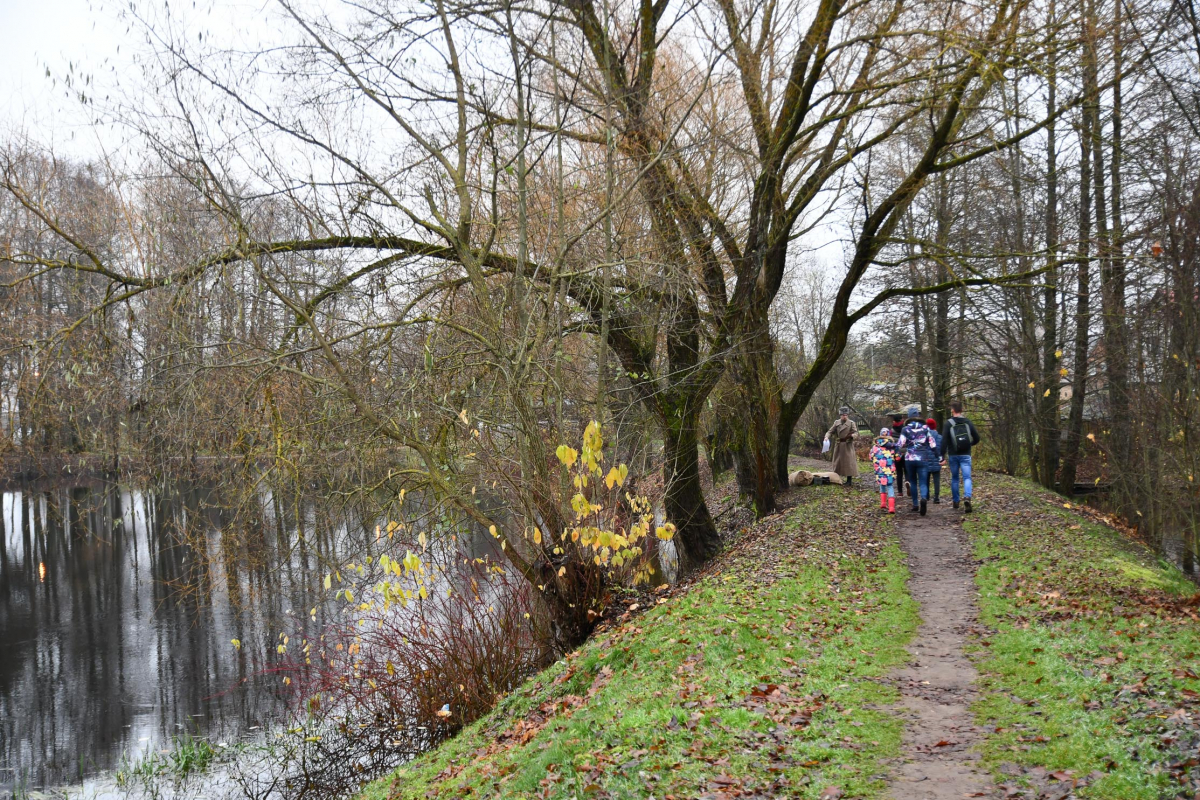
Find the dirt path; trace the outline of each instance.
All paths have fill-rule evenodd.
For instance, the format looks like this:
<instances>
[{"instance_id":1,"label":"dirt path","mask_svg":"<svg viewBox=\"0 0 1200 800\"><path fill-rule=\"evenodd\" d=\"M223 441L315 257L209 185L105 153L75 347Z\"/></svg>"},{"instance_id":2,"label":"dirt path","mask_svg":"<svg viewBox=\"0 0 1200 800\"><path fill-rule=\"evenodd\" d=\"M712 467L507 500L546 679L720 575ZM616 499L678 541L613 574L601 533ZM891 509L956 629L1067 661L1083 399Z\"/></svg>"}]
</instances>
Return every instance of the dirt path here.
<instances>
[{"instance_id":1,"label":"dirt path","mask_svg":"<svg viewBox=\"0 0 1200 800\"><path fill-rule=\"evenodd\" d=\"M911 661L891 676L901 694L899 710L907 723L902 746L902 761L894 767L890 780L890 796L896 800L932 800L990 797L993 793L989 777L977 768L978 755L972 749L981 737L969 709L977 694L974 684L977 672L962 650L968 633L976 618L974 575L967 539L959 523L961 512L952 509L946 497L941 505L929 504L927 517L908 513L910 498L897 498L898 530L912 576L908 588L919 603L922 623L910 648Z\"/></svg>"}]
</instances>

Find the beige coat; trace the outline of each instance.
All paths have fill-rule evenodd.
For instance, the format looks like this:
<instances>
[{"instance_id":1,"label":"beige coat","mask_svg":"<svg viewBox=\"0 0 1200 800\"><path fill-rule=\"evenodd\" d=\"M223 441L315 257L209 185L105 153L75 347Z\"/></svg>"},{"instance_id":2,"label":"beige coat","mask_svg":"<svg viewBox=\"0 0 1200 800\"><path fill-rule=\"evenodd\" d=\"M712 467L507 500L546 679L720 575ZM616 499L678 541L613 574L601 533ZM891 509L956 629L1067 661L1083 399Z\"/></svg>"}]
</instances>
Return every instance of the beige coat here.
<instances>
[{"instance_id":1,"label":"beige coat","mask_svg":"<svg viewBox=\"0 0 1200 800\"><path fill-rule=\"evenodd\" d=\"M857 425L851 420L842 421L839 416L825 436L831 441L833 458L832 470L845 477L858 476L858 461L854 446L854 440L857 435Z\"/></svg>"}]
</instances>

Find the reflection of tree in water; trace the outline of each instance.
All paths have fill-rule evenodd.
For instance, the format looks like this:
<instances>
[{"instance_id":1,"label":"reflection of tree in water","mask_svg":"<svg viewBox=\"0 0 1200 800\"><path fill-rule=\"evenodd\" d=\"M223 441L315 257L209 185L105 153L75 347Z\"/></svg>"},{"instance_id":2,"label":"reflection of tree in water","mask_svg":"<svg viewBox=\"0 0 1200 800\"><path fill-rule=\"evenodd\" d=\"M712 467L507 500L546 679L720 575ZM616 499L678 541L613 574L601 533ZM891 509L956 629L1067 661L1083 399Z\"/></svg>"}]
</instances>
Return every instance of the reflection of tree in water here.
<instances>
[{"instance_id":1,"label":"reflection of tree in water","mask_svg":"<svg viewBox=\"0 0 1200 800\"><path fill-rule=\"evenodd\" d=\"M95 484L4 493L0 546L0 651L0 762L11 766L34 786L65 782L117 765L123 752L134 755L183 731L233 738L249 726L278 716L283 706L273 687L254 677L272 661L275 632L308 623L308 609L318 607L316 625L324 624L324 610L315 594L323 564L335 561L339 541L352 529L333 510L310 510L294 515L270 500L229 505L214 487L167 487L155 493ZM229 642L235 638L244 644L238 651Z\"/></svg>"},{"instance_id":2,"label":"reflection of tree in water","mask_svg":"<svg viewBox=\"0 0 1200 800\"><path fill-rule=\"evenodd\" d=\"M418 529L428 532L432 550L443 539L471 558L494 554L494 542L478 531L466 534L437 507L410 496L402 509L391 493L356 493L336 502L311 503L296 493L261 484L249 490L218 484L164 485L152 492L96 482L70 485L48 484L4 492L0 522L0 673L0 764L8 765L33 786L68 783L118 765L123 754L134 757L184 731L230 741L251 727L279 718L286 710L273 669L281 657L274 651L281 631L295 637L326 629L336 614L320 580L347 560L407 546ZM390 520L402 525L394 542L383 533ZM0 790L11 777L0 771Z\"/></svg>"}]
</instances>

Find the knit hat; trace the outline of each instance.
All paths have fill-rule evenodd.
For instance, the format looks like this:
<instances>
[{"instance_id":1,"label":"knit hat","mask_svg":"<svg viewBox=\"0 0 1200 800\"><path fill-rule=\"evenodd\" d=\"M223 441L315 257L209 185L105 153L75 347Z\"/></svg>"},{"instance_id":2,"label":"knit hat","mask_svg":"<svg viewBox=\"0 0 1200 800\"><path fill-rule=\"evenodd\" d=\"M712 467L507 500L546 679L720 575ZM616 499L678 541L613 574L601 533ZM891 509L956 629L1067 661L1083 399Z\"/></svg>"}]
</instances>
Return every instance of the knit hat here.
<instances>
[{"instance_id":1,"label":"knit hat","mask_svg":"<svg viewBox=\"0 0 1200 800\"><path fill-rule=\"evenodd\" d=\"M926 425L932 429L937 431L937 421L933 418L928 418L926 421Z\"/></svg>"},{"instance_id":2,"label":"knit hat","mask_svg":"<svg viewBox=\"0 0 1200 800\"><path fill-rule=\"evenodd\" d=\"M890 439L894 437L892 437L892 429L889 427L885 427L880 430L879 435L880 438L886 438Z\"/></svg>"},{"instance_id":3,"label":"knit hat","mask_svg":"<svg viewBox=\"0 0 1200 800\"><path fill-rule=\"evenodd\" d=\"M916 406L913 406L908 409L908 413L907 415L909 419L918 418L920 417L920 408Z\"/></svg>"}]
</instances>

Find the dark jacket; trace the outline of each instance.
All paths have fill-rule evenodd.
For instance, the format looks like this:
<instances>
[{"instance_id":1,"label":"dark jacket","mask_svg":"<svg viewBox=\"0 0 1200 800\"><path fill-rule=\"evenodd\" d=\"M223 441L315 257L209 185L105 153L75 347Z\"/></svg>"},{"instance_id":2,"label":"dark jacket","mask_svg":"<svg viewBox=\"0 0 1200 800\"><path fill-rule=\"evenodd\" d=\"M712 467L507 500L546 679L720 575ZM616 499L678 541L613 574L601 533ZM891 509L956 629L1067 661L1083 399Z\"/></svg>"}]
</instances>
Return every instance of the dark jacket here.
<instances>
[{"instance_id":1,"label":"dark jacket","mask_svg":"<svg viewBox=\"0 0 1200 800\"><path fill-rule=\"evenodd\" d=\"M935 448L931 449L928 453L923 454L925 460L929 467L930 471L940 471L939 453L944 446L943 444L944 438L937 430L930 429L930 436L932 436L937 444Z\"/></svg>"},{"instance_id":2,"label":"dark jacket","mask_svg":"<svg viewBox=\"0 0 1200 800\"><path fill-rule=\"evenodd\" d=\"M940 448L941 455L945 457L949 455L970 455L972 447L980 443L980 436L974 424L964 416L947 418L945 429L942 433L942 440ZM956 446L954 439L954 425L967 425L970 436L970 444L964 450Z\"/></svg>"}]
</instances>

